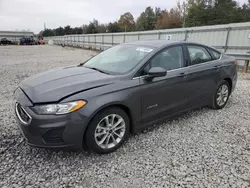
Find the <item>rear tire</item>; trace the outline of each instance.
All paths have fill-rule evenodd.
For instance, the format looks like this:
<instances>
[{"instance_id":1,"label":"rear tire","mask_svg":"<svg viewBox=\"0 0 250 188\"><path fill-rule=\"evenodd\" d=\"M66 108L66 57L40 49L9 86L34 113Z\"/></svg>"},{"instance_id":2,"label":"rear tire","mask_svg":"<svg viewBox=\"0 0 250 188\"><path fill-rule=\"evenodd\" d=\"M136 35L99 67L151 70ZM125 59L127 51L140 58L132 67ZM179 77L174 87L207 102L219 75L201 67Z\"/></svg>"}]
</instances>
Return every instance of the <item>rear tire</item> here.
<instances>
[{"instance_id":1,"label":"rear tire","mask_svg":"<svg viewBox=\"0 0 250 188\"><path fill-rule=\"evenodd\" d=\"M93 119L87 129L84 140L86 144L87 147L92 151L99 154L107 154L115 151L122 146L123 143L128 139L130 124L129 118L126 112L120 108L116 107L112 107L104 110L97 114Z\"/></svg>"},{"instance_id":2,"label":"rear tire","mask_svg":"<svg viewBox=\"0 0 250 188\"><path fill-rule=\"evenodd\" d=\"M211 106L212 108L217 110L222 109L225 107L228 101L230 94L230 88L231 90L229 83L227 81L223 80L218 84L218 85L214 94L213 97L212 105Z\"/></svg>"}]
</instances>

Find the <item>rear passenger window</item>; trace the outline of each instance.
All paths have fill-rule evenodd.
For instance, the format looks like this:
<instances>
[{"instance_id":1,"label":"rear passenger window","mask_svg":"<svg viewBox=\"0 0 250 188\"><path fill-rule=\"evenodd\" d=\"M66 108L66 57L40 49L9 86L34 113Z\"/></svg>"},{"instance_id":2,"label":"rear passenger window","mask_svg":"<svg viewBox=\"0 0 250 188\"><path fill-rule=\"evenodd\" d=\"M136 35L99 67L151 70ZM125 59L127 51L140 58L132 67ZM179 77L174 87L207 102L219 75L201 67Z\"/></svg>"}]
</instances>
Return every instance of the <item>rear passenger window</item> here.
<instances>
[{"instance_id":1,"label":"rear passenger window","mask_svg":"<svg viewBox=\"0 0 250 188\"><path fill-rule=\"evenodd\" d=\"M214 50L210 49L210 50L213 55L215 60L219 59L221 55L222 54Z\"/></svg>"},{"instance_id":2,"label":"rear passenger window","mask_svg":"<svg viewBox=\"0 0 250 188\"><path fill-rule=\"evenodd\" d=\"M191 61L191 65L194 65L206 62L213 60L212 59L211 55L209 54L206 48L199 46L187 46Z\"/></svg>"}]
</instances>

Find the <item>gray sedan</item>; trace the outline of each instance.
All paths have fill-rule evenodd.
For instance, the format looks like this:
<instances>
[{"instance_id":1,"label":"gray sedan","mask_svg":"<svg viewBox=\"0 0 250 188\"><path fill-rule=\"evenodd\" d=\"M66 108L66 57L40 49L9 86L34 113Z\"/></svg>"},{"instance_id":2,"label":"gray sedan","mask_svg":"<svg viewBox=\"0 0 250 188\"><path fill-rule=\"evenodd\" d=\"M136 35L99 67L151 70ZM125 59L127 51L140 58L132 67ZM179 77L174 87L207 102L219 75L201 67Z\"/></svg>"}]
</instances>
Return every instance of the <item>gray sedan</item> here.
<instances>
[{"instance_id":1,"label":"gray sedan","mask_svg":"<svg viewBox=\"0 0 250 188\"><path fill-rule=\"evenodd\" d=\"M223 54L211 47L193 43L155 40L156 41L139 41L118 45L107 50L79 65L51 70L31 77L23 81L15 91L15 111L22 132L28 143L33 146L54 148L55 147L68 147L76 149L88 148L94 152L103 154L115 151L127 140L130 133L139 132L158 121L204 106L208 106L214 109L222 109L226 104L230 95L234 90L237 80L237 62L232 58Z\"/></svg>"}]
</instances>

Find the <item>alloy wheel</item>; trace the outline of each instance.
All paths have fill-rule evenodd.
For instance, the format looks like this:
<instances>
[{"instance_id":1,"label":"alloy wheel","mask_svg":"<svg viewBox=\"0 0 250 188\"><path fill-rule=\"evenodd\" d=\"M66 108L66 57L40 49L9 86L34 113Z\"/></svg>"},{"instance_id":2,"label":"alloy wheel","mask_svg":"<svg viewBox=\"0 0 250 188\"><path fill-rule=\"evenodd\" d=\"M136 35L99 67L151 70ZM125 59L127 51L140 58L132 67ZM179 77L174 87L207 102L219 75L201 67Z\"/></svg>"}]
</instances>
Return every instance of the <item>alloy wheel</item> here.
<instances>
[{"instance_id":1,"label":"alloy wheel","mask_svg":"<svg viewBox=\"0 0 250 188\"><path fill-rule=\"evenodd\" d=\"M94 135L96 144L103 149L110 149L118 145L122 140L125 134L126 128L125 121L120 115L116 114L112 114L105 116L98 124L95 130L95 134Z\"/></svg>"},{"instance_id":2,"label":"alloy wheel","mask_svg":"<svg viewBox=\"0 0 250 188\"><path fill-rule=\"evenodd\" d=\"M226 101L227 102L229 94L229 89L227 85L223 84L223 86L222 84L218 90L216 99L217 105L221 107L221 106L225 105Z\"/></svg>"}]
</instances>

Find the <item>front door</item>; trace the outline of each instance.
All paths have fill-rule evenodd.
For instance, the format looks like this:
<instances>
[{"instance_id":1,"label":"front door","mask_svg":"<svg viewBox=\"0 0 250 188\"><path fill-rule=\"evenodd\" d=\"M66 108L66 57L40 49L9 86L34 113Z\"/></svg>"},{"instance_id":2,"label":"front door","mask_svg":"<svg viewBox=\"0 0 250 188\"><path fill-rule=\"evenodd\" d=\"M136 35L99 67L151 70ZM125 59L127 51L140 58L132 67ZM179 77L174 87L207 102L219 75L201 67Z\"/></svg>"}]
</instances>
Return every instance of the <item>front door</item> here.
<instances>
[{"instance_id":1,"label":"front door","mask_svg":"<svg viewBox=\"0 0 250 188\"><path fill-rule=\"evenodd\" d=\"M165 117L169 116L186 108L187 99L186 92L188 93L188 88L186 84L186 80L185 69L188 67L184 67L185 61L183 50L184 49L182 45L175 46L169 47L161 51L152 58L149 63L146 67L146 71L153 67L161 67L167 70L167 75L163 77L154 78L153 80L148 80L142 77L140 80L141 87L142 121L142 125L149 123L155 120L159 120Z\"/></svg>"}]
</instances>

